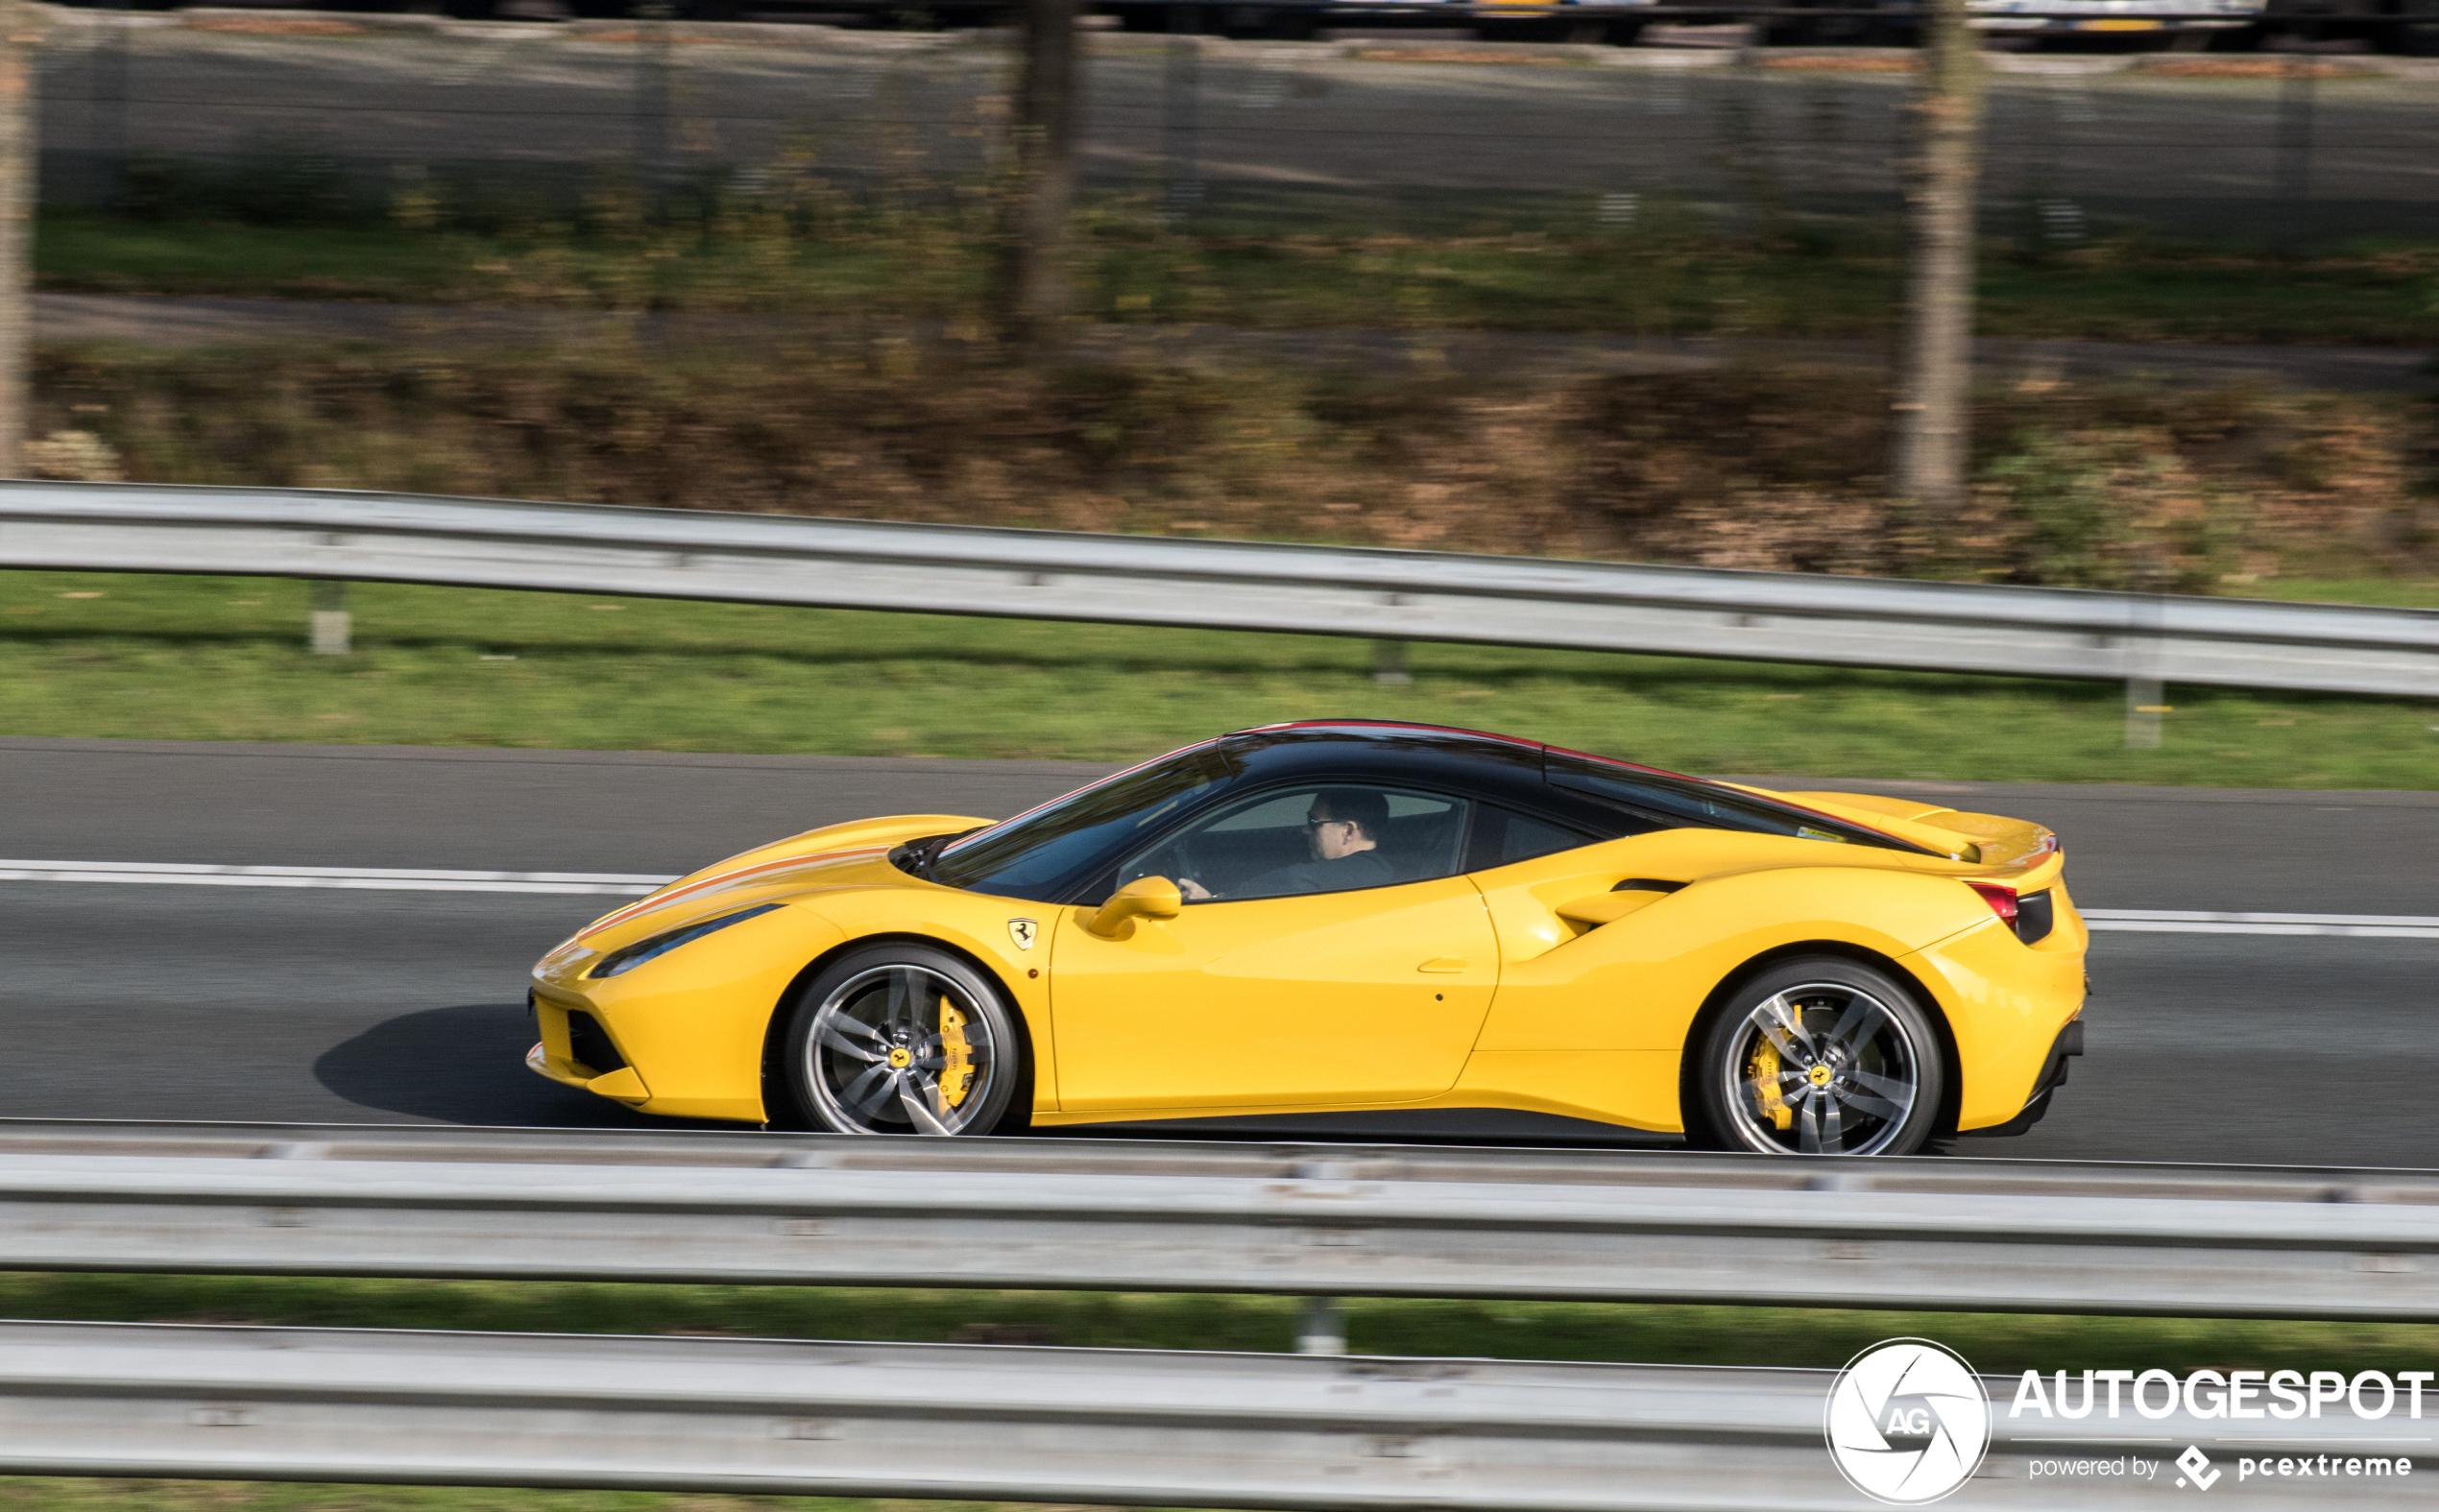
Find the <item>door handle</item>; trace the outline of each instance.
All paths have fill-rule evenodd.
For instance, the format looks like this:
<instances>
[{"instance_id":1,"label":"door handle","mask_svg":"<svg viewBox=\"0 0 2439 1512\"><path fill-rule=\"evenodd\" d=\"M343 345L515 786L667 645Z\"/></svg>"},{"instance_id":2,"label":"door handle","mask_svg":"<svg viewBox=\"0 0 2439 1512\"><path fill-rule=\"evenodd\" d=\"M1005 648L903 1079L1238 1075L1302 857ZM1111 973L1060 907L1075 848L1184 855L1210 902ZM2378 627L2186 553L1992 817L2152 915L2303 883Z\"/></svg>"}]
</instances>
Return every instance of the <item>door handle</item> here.
<instances>
[{"instance_id":1,"label":"door handle","mask_svg":"<svg viewBox=\"0 0 2439 1512\"><path fill-rule=\"evenodd\" d=\"M1466 959L1441 956L1426 960L1417 967L1417 972L1431 973L1456 973L1467 970L1469 963Z\"/></svg>"}]
</instances>

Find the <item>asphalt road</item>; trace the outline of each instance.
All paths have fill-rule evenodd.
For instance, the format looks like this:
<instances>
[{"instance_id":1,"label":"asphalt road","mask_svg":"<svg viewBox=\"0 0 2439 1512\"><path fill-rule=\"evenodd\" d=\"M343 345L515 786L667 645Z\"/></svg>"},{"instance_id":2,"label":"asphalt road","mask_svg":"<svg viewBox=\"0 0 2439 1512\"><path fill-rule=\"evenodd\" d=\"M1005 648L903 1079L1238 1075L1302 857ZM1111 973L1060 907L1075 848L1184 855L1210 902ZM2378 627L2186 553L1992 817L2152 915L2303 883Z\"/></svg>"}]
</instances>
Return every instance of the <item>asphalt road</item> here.
<instances>
[{"instance_id":1,"label":"asphalt road","mask_svg":"<svg viewBox=\"0 0 2439 1512\"><path fill-rule=\"evenodd\" d=\"M523 1072L522 976L534 956L616 900L584 897L0 881L0 1116L562 1124L650 1123ZM1072 763L682 756L0 739L0 858L37 860L673 874L801 828L881 811L1014 812L1106 769ZM1988 1156L2439 1165L2427 1092L2439 1078L2439 1046L2427 1032L2439 941L2114 933L2096 937L2089 1053L2048 1120L2028 1136L1964 1146ZM2439 793L2350 793L1846 782L2041 820L2065 837L2071 885L2085 906L2439 916Z\"/></svg>"},{"instance_id":2,"label":"asphalt road","mask_svg":"<svg viewBox=\"0 0 2439 1512\"><path fill-rule=\"evenodd\" d=\"M166 17L57 27L40 53L45 200L114 195L126 155L235 161L256 199L308 199L329 188L322 164L350 163L383 196L397 169L479 166L521 176L522 193L572 200L598 180L575 168L655 163L672 183L766 168L791 144L813 155L798 168L830 178L878 176L904 191L913 175L980 172L1002 119L1010 61L1002 40L979 32L934 37L757 28L726 45L700 32L657 61L633 40L598 40L545 27L459 28L459 35L280 36L197 30ZM1476 221L1485 207L1539 195L1576 219L1630 217L1670 199L1764 213L1791 204L1830 213L1893 208L1902 72L1818 72L1745 67L1726 49L1437 50L1438 58L1380 45L1205 43L1189 67L1158 37L1099 37L1087 72L1083 153L1093 179L1153 192L1172 174L1206 183L1206 211L1336 212L1394 230ZM2002 230L2040 216L2059 235L2130 220L2190 234L2427 234L2439 226L2429 187L2439 142L2429 72L2417 60L2380 60L2407 77L2350 77L2293 93L2277 79L2198 79L2091 71L2125 60L2002 56L1991 88L1986 197Z\"/></svg>"}]
</instances>

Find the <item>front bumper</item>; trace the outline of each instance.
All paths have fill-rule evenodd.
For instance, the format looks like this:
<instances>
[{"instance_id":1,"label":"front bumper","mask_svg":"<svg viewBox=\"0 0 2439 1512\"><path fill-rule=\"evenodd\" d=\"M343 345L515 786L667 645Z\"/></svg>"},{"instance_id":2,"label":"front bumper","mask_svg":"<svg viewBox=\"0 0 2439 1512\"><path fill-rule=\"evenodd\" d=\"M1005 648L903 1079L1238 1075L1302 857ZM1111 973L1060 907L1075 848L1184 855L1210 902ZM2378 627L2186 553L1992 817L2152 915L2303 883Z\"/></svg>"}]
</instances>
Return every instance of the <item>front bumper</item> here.
<instances>
[{"instance_id":1,"label":"front bumper","mask_svg":"<svg viewBox=\"0 0 2439 1512\"><path fill-rule=\"evenodd\" d=\"M764 913L605 979L588 974L599 947L572 942L538 963L530 986L539 1043L524 1060L536 1073L649 1114L760 1123L766 1120L761 1079L766 1042L775 1015L800 972L844 939L836 925L802 907L788 906ZM660 921L638 921L627 932L640 937L667 924Z\"/></svg>"},{"instance_id":2,"label":"front bumper","mask_svg":"<svg viewBox=\"0 0 2439 1512\"><path fill-rule=\"evenodd\" d=\"M603 1070L575 1058L568 1008L543 1000L537 993L528 996L541 1037L526 1054L525 1067L544 1078L634 1106L642 1106L652 1095L640 1073L619 1056L621 1065Z\"/></svg>"}]
</instances>

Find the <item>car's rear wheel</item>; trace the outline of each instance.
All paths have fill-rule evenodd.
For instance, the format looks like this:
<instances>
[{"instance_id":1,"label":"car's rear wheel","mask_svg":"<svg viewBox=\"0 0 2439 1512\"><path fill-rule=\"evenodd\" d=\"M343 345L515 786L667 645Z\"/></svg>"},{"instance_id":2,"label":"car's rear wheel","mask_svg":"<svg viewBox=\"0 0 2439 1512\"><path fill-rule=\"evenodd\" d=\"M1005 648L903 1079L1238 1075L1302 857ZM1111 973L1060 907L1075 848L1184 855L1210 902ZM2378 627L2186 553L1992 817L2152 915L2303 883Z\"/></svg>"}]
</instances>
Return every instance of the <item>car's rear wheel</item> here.
<instances>
[{"instance_id":1,"label":"car's rear wheel","mask_svg":"<svg viewBox=\"0 0 2439 1512\"><path fill-rule=\"evenodd\" d=\"M814 1127L851 1134L982 1135L1011 1120L1008 1114L1025 1077L1025 1044L1012 1011L996 986L965 961L944 950L906 942L853 950L827 967L800 991L785 1044L789 1087L800 1115Z\"/></svg>"},{"instance_id":2,"label":"car's rear wheel","mask_svg":"<svg viewBox=\"0 0 2439 1512\"><path fill-rule=\"evenodd\" d=\"M1937 1121L1944 1086L1940 1043L1927 1014L1909 990L1884 973L1852 960L1823 956L1786 962L1745 983L1712 1022L1701 1047L1695 1086L1700 1125L1688 1124L1697 1139L1731 1149L1775 1154L1906 1155L1922 1149Z\"/></svg>"}]
</instances>

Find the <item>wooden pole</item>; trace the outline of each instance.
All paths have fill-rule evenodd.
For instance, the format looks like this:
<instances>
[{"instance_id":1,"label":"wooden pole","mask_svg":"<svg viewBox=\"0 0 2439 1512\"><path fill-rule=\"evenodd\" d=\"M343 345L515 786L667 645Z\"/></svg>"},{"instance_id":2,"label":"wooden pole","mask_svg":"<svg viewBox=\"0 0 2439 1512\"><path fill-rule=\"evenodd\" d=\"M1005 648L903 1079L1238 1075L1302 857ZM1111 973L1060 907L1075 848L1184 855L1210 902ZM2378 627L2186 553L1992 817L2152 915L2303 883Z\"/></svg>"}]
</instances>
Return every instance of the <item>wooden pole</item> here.
<instances>
[{"instance_id":1,"label":"wooden pole","mask_svg":"<svg viewBox=\"0 0 2439 1512\"><path fill-rule=\"evenodd\" d=\"M1923 32L1919 81L1906 110L1909 145L1903 175L1907 201L1909 260L1895 408L1892 492L1920 512L1933 537L1943 541L1965 499L1968 460L1975 240L1984 74L1976 38L1968 28L1967 0L1927 0L1920 12Z\"/></svg>"},{"instance_id":2,"label":"wooden pole","mask_svg":"<svg viewBox=\"0 0 2439 1512\"><path fill-rule=\"evenodd\" d=\"M0 476L19 475L20 448L28 434L30 306L29 300L36 167L34 52L38 40L29 10L15 0L0 0Z\"/></svg>"},{"instance_id":3,"label":"wooden pole","mask_svg":"<svg viewBox=\"0 0 2439 1512\"><path fill-rule=\"evenodd\" d=\"M1002 337L1019 348L1038 348L1052 339L1069 312L1072 294L1066 262L1066 232L1076 190L1075 124L1079 87L1078 0L1025 0L1022 32L1023 57L1012 114L1013 144L1003 223L999 314Z\"/></svg>"}]
</instances>

